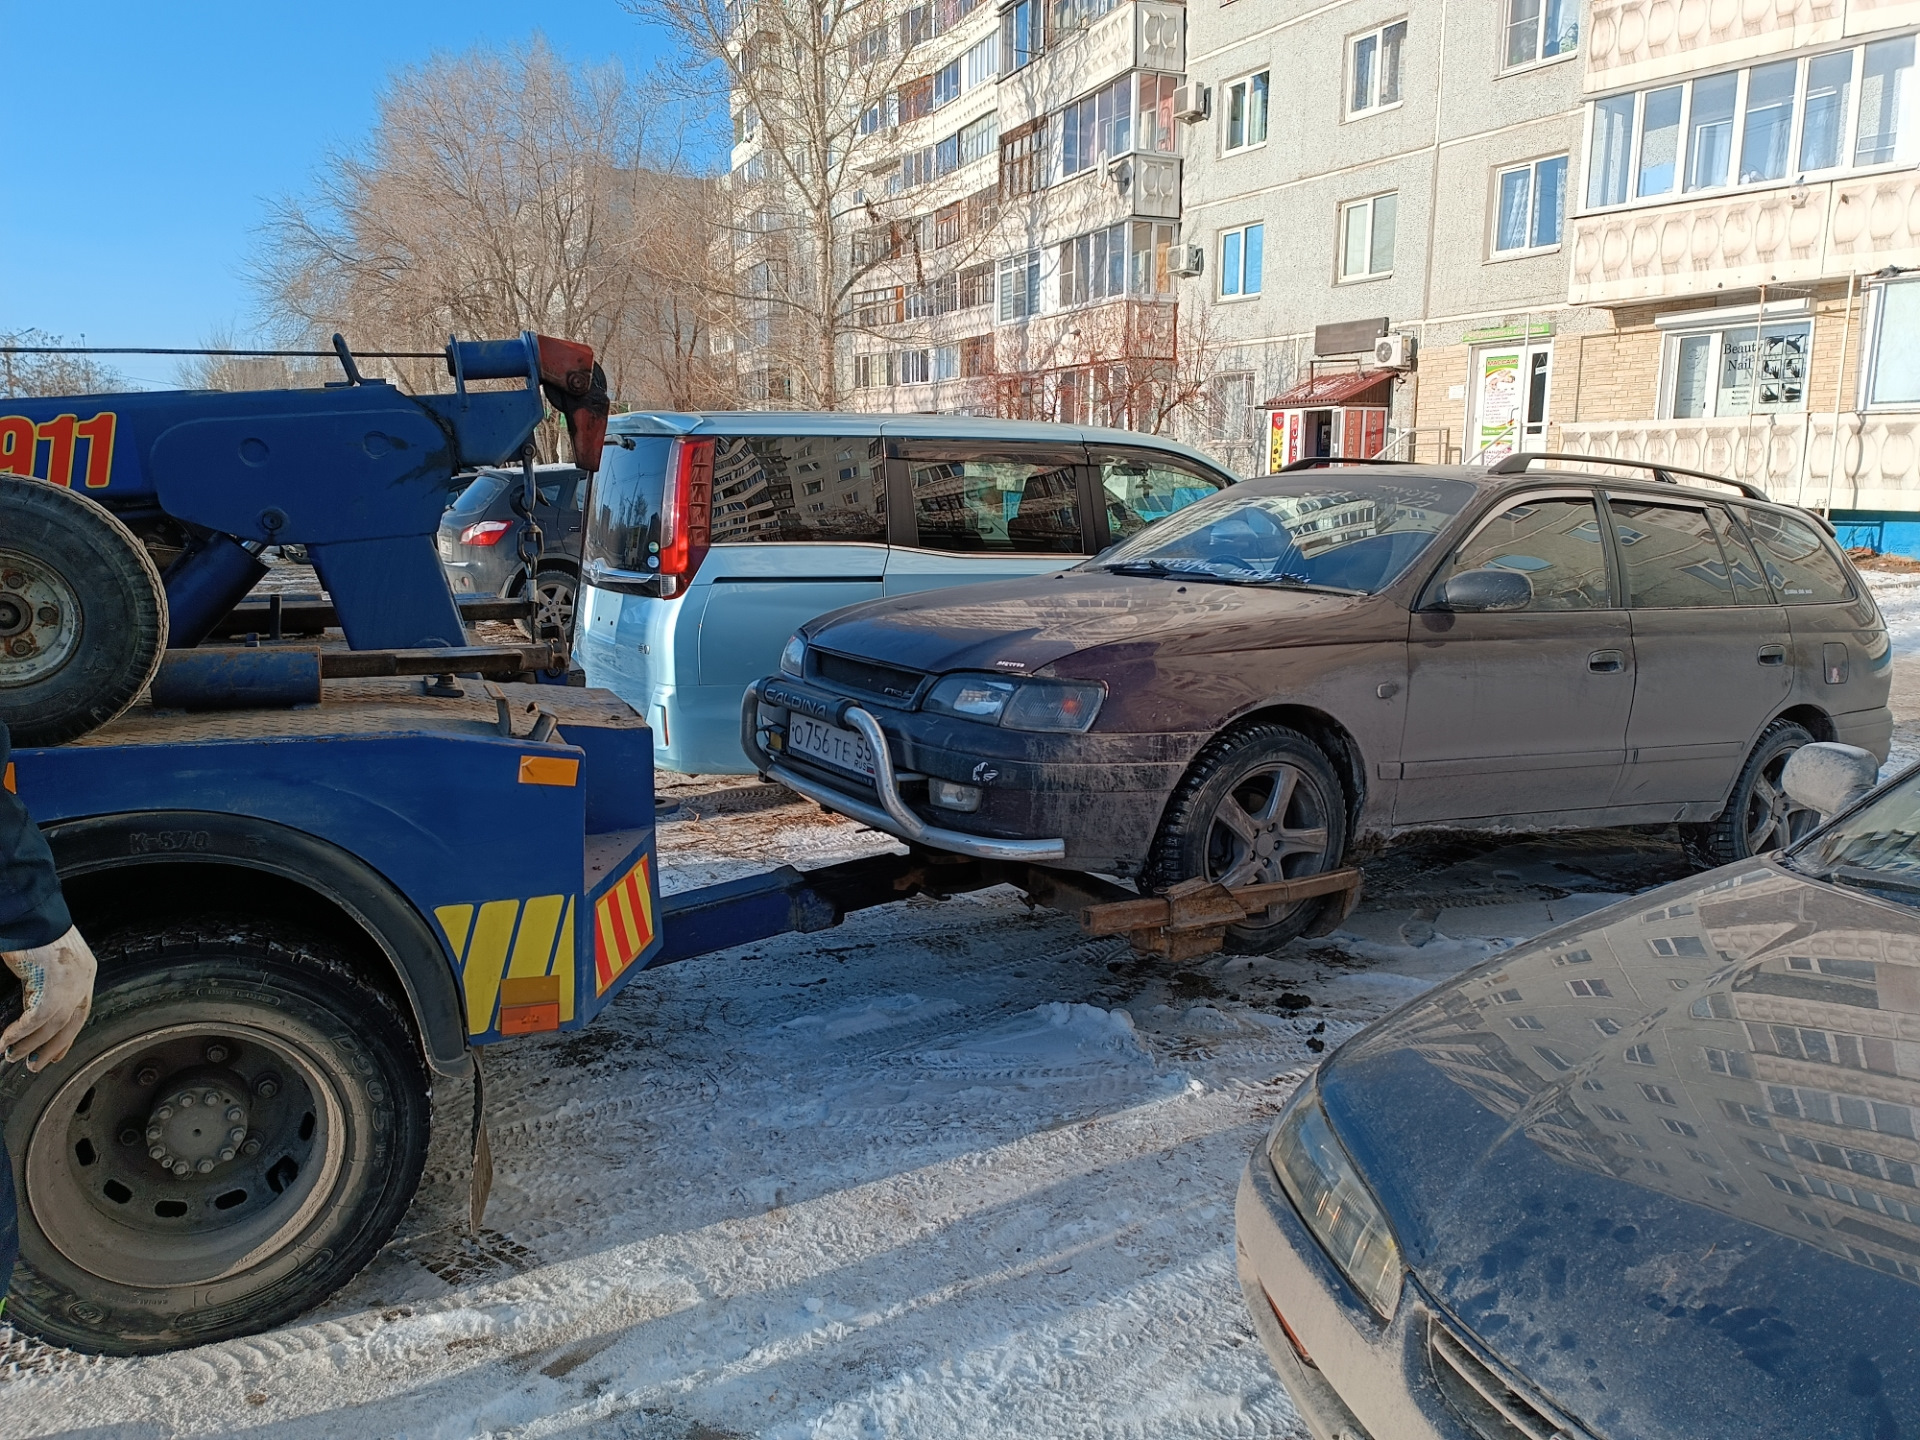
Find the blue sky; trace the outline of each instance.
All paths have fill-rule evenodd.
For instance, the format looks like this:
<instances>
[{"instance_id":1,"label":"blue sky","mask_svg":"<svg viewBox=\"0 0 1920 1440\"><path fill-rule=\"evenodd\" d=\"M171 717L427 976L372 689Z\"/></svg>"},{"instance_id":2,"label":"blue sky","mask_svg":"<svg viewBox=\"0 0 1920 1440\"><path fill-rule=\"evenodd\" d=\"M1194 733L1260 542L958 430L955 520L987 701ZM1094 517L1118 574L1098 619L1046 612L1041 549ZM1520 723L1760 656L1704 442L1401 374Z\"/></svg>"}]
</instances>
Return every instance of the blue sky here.
<instances>
[{"instance_id":1,"label":"blue sky","mask_svg":"<svg viewBox=\"0 0 1920 1440\"><path fill-rule=\"evenodd\" d=\"M660 41L612 0L574 0L554 6L497 0L107 0L0 0L0 52L7 77L0 106L0 153L10 174L12 202L0 207L0 331L33 327L94 344L193 345L221 325L244 335L259 317L244 269L270 199L303 189L330 149L358 143L371 127L376 93L389 72L443 51L522 43L538 31L571 62L617 61L642 75L660 54ZM171 384L171 360L109 361L137 381Z\"/></svg>"}]
</instances>

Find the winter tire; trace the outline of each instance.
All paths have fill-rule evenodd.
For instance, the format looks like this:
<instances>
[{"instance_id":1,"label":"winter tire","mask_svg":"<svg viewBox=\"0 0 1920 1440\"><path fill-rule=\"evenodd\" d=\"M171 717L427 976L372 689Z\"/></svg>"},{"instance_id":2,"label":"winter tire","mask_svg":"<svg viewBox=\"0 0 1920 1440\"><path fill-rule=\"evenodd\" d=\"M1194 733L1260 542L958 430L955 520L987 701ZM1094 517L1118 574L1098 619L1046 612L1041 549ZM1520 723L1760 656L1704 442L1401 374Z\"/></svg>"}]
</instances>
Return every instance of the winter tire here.
<instances>
[{"instance_id":1,"label":"winter tire","mask_svg":"<svg viewBox=\"0 0 1920 1440\"><path fill-rule=\"evenodd\" d=\"M549 565L537 571L534 590L534 614L529 618L516 621L516 625L529 640L541 640L556 632L561 638L571 638L577 597L577 576L568 568Z\"/></svg>"},{"instance_id":2,"label":"winter tire","mask_svg":"<svg viewBox=\"0 0 1920 1440\"><path fill-rule=\"evenodd\" d=\"M7 1316L15 1326L52 1343L92 1353L139 1354L219 1341L287 1322L326 1298L364 1266L395 1229L418 1185L429 1137L429 1094L417 1043L393 1001L324 948L287 936L234 937L235 929L181 926L153 936L104 942L92 1016L67 1058L36 1076L17 1066L0 1076L6 1140L18 1175L20 1250Z\"/></svg>"},{"instance_id":3,"label":"winter tire","mask_svg":"<svg viewBox=\"0 0 1920 1440\"><path fill-rule=\"evenodd\" d=\"M0 474L0 717L18 746L56 745L82 736L116 718L147 688L162 658L167 631L167 609L160 577L144 546L121 521L100 506L63 487L32 478Z\"/></svg>"},{"instance_id":4,"label":"winter tire","mask_svg":"<svg viewBox=\"0 0 1920 1440\"><path fill-rule=\"evenodd\" d=\"M1345 852L1347 833L1346 798L1331 764L1316 745L1297 731L1277 724L1257 723L1230 730L1204 746L1171 798L1148 859L1146 887L1157 890L1187 878L1202 877L1231 887L1302 877L1336 868ZM1226 947L1239 953L1266 953L1305 932L1335 898L1319 898L1271 907L1263 917L1228 929Z\"/></svg>"},{"instance_id":5,"label":"winter tire","mask_svg":"<svg viewBox=\"0 0 1920 1440\"><path fill-rule=\"evenodd\" d=\"M1812 734L1796 722L1776 719L1764 730L1735 781L1724 811L1710 823L1681 826L1683 842L1690 857L1705 869L1729 864L1786 847L1809 833L1820 821L1816 813L1791 801L1781 784L1782 771L1794 751L1814 740Z\"/></svg>"}]
</instances>

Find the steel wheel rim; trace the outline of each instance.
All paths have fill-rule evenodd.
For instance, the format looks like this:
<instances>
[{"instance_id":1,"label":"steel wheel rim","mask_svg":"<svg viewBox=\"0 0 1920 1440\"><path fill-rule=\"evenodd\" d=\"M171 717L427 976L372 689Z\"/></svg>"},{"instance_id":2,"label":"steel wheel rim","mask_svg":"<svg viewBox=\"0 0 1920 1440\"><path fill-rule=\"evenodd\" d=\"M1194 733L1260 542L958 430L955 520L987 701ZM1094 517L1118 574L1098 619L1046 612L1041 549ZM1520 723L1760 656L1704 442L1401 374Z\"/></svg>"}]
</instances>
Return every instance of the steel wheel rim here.
<instances>
[{"instance_id":1,"label":"steel wheel rim","mask_svg":"<svg viewBox=\"0 0 1920 1440\"><path fill-rule=\"evenodd\" d=\"M1320 871L1330 834L1320 795L1302 768L1285 761L1276 761L1252 769L1237 780L1215 809L1206 838L1206 878L1229 887L1274 882ZM1291 904L1270 906L1265 917L1270 924L1285 915Z\"/></svg>"},{"instance_id":2,"label":"steel wheel rim","mask_svg":"<svg viewBox=\"0 0 1920 1440\"><path fill-rule=\"evenodd\" d=\"M1765 764L1755 779L1746 807L1744 835L1748 855L1757 855L1782 849L1796 842L1814 829L1819 819L1817 813L1792 801L1781 784L1781 776L1795 749L1788 749Z\"/></svg>"},{"instance_id":3,"label":"steel wheel rim","mask_svg":"<svg viewBox=\"0 0 1920 1440\"><path fill-rule=\"evenodd\" d=\"M41 681L64 667L77 651L84 627L84 616L76 593L61 574L41 560L14 551L0 550L0 688L23 686Z\"/></svg>"},{"instance_id":4,"label":"steel wheel rim","mask_svg":"<svg viewBox=\"0 0 1920 1440\"><path fill-rule=\"evenodd\" d=\"M333 1200L346 1169L348 1104L322 1064L299 1040L244 1023L202 1022L161 1027L120 1041L74 1070L36 1117L23 1155L22 1176L26 1204L47 1241L71 1264L111 1284L165 1290L209 1284L258 1266L292 1248ZM221 1093L262 1123L246 1137L262 1141L256 1151L218 1160L207 1173L190 1164L184 1176L162 1171L150 1150L184 1138L184 1109L163 1122L160 1142L151 1135L159 1105L183 1090ZM218 1045L228 1045L231 1063L204 1059ZM152 1092L143 1128L135 1128L144 1092ZM161 1070L155 1081L139 1083L146 1066ZM281 1088L263 1093L260 1079L276 1080ZM91 1146L94 1160L84 1163L81 1141ZM219 1203L242 1189L247 1198ZM246 1099L231 1094L237 1081Z\"/></svg>"}]
</instances>

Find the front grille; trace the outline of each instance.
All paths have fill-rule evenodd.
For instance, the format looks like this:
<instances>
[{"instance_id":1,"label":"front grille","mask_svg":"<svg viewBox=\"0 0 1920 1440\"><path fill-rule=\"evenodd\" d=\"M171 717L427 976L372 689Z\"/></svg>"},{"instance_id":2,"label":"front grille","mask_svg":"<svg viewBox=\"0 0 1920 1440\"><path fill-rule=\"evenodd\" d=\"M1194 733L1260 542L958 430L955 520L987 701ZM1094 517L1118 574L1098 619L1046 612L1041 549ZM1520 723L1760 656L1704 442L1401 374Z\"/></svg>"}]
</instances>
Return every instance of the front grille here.
<instances>
[{"instance_id":1,"label":"front grille","mask_svg":"<svg viewBox=\"0 0 1920 1440\"><path fill-rule=\"evenodd\" d=\"M810 650L810 677L842 691L854 691L873 696L883 703L904 706L911 703L923 678L922 673L820 650Z\"/></svg>"},{"instance_id":2,"label":"front grille","mask_svg":"<svg viewBox=\"0 0 1920 1440\"><path fill-rule=\"evenodd\" d=\"M1586 1440L1587 1432L1536 1397L1526 1393L1475 1355L1438 1317L1430 1319L1428 1351L1432 1375L1447 1405L1480 1440Z\"/></svg>"}]
</instances>

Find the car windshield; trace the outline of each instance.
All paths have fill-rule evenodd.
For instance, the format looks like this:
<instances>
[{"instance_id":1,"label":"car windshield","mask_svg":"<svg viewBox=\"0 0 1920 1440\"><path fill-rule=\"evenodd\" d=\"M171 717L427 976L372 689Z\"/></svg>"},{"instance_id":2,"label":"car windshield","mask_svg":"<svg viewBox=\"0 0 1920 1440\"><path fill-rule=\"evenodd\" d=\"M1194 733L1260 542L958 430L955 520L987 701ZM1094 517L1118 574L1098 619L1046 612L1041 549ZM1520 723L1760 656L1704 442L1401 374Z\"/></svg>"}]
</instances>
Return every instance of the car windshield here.
<instances>
[{"instance_id":1,"label":"car windshield","mask_svg":"<svg viewBox=\"0 0 1920 1440\"><path fill-rule=\"evenodd\" d=\"M1358 477L1337 483L1318 475L1312 479L1250 481L1193 504L1095 558L1088 566L1122 574L1160 575L1225 583L1292 586L1362 593L1376 593L1402 574L1475 493L1469 482L1414 476L1405 481Z\"/></svg>"},{"instance_id":2,"label":"car windshield","mask_svg":"<svg viewBox=\"0 0 1920 1440\"><path fill-rule=\"evenodd\" d=\"M1885 898L1920 906L1920 768L1916 768L1864 807L1809 839L1790 855L1788 863L1801 872L1829 882L1871 890Z\"/></svg>"}]
</instances>

